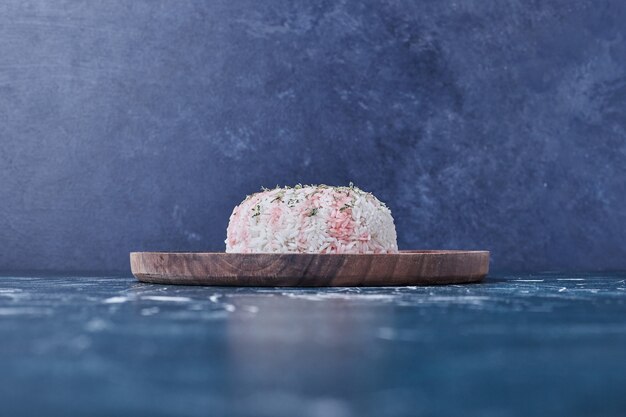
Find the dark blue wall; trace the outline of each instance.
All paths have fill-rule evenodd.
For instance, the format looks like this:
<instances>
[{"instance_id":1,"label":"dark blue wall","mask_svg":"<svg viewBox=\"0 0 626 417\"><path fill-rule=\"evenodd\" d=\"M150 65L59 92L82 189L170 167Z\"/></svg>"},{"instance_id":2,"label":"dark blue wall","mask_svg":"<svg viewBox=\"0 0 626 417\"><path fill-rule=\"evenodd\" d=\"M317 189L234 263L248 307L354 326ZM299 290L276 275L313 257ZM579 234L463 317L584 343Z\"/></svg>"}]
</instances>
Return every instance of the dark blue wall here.
<instances>
[{"instance_id":1,"label":"dark blue wall","mask_svg":"<svg viewBox=\"0 0 626 417\"><path fill-rule=\"evenodd\" d=\"M569 269L626 268L626 2L608 1L334 1L226 0L197 2L140 0L92 1L8 0L0 4L0 269L127 270L129 250L222 250L229 212L243 197L265 185L304 183L356 184L387 201L396 219L401 248L486 248L492 251L493 269Z\"/></svg>"}]
</instances>

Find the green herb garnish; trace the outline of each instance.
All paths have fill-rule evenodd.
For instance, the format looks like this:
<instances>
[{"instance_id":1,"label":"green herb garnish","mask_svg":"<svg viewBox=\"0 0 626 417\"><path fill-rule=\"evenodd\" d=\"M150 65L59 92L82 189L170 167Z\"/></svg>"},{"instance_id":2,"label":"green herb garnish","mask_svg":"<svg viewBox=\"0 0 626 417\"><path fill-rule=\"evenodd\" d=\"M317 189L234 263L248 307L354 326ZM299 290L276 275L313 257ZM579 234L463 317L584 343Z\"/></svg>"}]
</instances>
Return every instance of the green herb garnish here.
<instances>
[{"instance_id":1,"label":"green herb garnish","mask_svg":"<svg viewBox=\"0 0 626 417\"><path fill-rule=\"evenodd\" d=\"M271 202L276 202L274 201L282 202L282 200L284 196L284 191L280 191L276 196L275 198L270 201Z\"/></svg>"}]
</instances>

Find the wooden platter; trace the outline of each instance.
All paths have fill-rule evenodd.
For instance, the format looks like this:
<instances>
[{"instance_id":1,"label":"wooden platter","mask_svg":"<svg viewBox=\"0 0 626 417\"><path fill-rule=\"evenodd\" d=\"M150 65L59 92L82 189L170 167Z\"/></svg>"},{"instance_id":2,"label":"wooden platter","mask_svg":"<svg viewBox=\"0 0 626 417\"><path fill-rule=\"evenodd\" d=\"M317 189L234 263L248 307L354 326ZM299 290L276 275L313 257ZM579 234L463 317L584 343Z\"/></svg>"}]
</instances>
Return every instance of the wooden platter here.
<instances>
[{"instance_id":1,"label":"wooden platter","mask_svg":"<svg viewBox=\"0 0 626 417\"><path fill-rule=\"evenodd\" d=\"M481 281L488 273L489 251L436 251L417 250L413 251L401 251L397 254L258 254L208 253L134 252L130 254L132 274L140 281L149 283L191 285L237 286L394 286L468 283Z\"/></svg>"}]
</instances>

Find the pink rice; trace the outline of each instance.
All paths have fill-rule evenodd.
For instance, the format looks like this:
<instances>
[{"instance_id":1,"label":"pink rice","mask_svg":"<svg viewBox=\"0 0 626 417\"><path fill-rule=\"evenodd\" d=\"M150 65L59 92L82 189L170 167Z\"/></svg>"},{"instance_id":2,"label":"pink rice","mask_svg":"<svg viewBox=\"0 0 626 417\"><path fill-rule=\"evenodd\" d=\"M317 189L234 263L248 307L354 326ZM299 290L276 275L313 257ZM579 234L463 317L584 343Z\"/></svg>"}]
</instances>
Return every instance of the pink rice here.
<instances>
[{"instance_id":1,"label":"pink rice","mask_svg":"<svg viewBox=\"0 0 626 417\"><path fill-rule=\"evenodd\" d=\"M355 187L332 187L322 185L318 186L301 186L281 188L260 192L248 197L233 210L227 230L226 253L283 253L287 252L304 253L394 253L398 251L395 225L390 210L374 196Z\"/></svg>"}]
</instances>

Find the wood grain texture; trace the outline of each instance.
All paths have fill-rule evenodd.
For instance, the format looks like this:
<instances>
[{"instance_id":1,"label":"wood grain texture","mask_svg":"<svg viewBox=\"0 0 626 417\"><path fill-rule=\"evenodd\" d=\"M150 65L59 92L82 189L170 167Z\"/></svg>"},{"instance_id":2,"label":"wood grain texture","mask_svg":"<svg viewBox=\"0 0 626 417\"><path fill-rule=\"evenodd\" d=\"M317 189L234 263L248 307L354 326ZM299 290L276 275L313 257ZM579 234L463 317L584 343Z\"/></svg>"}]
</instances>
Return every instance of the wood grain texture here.
<instances>
[{"instance_id":1,"label":"wood grain texture","mask_svg":"<svg viewBox=\"0 0 626 417\"><path fill-rule=\"evenodd\" d=\"M489 251L402 251L397 254L258 254L136 252L130 254L132 274L141 282L165 284L231 286L389 286L467 283L480 281L488 274L489 260Z\"/></svg>"}]
</instances>

